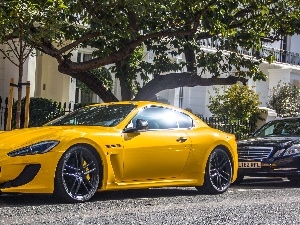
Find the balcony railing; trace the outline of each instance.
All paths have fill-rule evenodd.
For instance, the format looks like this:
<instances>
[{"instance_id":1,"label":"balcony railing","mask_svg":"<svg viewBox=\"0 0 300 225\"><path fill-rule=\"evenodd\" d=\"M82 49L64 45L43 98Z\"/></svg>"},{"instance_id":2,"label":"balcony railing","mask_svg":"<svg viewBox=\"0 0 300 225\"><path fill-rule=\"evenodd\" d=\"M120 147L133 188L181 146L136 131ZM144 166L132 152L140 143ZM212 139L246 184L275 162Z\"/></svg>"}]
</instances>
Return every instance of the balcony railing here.
<instances>
[{"instance_id":1,"label":"balcony railing","mask_svg":"<svg viewBox=\"0 0 300 225\"><path fill-rule=\"evenodd\" d=\"M286 63L300 66L300 54L298 53L288 51L280 49L272 48L265 46L263 46L261 51L260 52L256 52L251 49L248 50L244 48L240 47L237 49L239 53L244 55L251 56L259 58L266 57L272 55L275 57L274 61L281 63ZM207 38L209 39L203 39L199 42L203 47L215 49L218 45L218 40L214 40L211 38Z\"/></svg>"},{"instance_id":2,"label":"balcony railing","mask_svg":"<svg viewBox=\"0 0 300 225\"><path fill-rule=\"evenodd\" d=\"M299 53L292 52L280 49L273 48L267 47L264 46L259 56L261 57L265 57L271 55L272 55L276 58L274 60L277 62L286 63L294 65L300 65L300 57Z\"/></svg>"}]
</instances>

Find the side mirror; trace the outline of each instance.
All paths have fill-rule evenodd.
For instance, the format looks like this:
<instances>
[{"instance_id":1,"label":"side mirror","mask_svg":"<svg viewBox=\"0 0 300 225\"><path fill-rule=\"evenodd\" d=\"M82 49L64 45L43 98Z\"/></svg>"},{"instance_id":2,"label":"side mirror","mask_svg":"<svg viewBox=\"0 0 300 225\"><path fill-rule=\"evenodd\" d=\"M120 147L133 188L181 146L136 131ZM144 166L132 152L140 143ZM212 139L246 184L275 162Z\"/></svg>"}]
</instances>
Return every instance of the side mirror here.
<instances>
[{"instance_id":1,"label":"side mirror","mask_svg":"<svg viewBox=\"0 0 300 225\"><path fill-rule=\"evenodd\" d=\"M144 130L148 129L148 121L141 119L137 119L136 122L136 129L139 130Z\"/></svg>"},{"instance_id":2,"label":"side mirror","mask_svg":"<svg viewBox=\"0 0 300 225\"><path fill-rule=\"evenodd\" d=\"M140 130L147 130L148 128L148 121L141 119L137 119L136 122L136 127L134 128L127 128L122 132L125 133L132 133L136 132Z\"/></svg>"}]
</instances>

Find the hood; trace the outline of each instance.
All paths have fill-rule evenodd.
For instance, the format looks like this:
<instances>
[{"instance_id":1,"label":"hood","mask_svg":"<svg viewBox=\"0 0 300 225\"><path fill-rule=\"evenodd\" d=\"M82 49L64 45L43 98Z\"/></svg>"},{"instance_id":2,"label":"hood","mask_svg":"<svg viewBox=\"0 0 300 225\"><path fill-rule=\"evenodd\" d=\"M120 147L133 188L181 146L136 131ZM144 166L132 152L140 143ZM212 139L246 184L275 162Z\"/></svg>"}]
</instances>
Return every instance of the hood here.
<instances>
[{"instance_id":1,"label":"hood","mask_svg":"<svg viewBox=\"0 0 300 225\"><path fill-rule=\"evenodd\" d=\"M273 146L271 147L278 146L284 146L289 145L296 142L300 142L300 137L260 137L254 137L243 140L241 140L237 142L238 146L249 146L247 145L256 146Z\"/></svg>"},{"instance_id":2,"label":"hood","mask_svg":"<svg viewBox=\"0 0 300 225\"><path fill-rule=\"evenodd\" d=\"M43 127L27 128L8 131L0 133L0 149L11 149L16 148L21 146L25 146L42 141L47 140L59 140L66 134L76 137L80 136L84 136L88 132L97 132L107 130L112 128L103 127L77 126L45 126Z\"/></svg>"}]
</instances>

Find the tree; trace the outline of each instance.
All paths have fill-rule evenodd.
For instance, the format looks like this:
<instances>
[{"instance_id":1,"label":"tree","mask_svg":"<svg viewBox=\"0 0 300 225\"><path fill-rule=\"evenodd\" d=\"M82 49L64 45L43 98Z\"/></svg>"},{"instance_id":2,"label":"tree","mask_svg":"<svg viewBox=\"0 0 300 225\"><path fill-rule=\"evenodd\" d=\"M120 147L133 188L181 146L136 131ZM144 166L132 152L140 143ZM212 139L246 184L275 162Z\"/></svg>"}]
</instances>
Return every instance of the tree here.
<instances>
[{"instance_id":1,"label":"tree","mask_svg":"<svg viewBox=\"0 0 300 225\"><path fill-rule=\"evenodd\" d=\"M33 32L36 28L43 23L48 23L51 15L64 5L54 3L58 1L49 2L45 1L17 0L11 0L9 1L3 1L0 5L0 19L1 23L0 30L0 44L2 44L2 48L0 48L0 52L13 64L18 67L18 95L16 115L16 128L20 128L21 103L22 93L23 73L24 75L23 67L25 62L33 53L34 46L27 42L29 38L31 41L38 40L45 37L49 34L52 36L51 32Z\"/></svg>"},{"instance_id":2,"label":"tree","mask_svg":"<svg viewBox=\"0 0 300 225\"><path fill-rule=\"evenodd\" d=\"M148 81L146 76L143 77L145 84L135 95L135 100L151 99L158 92L167 88L175 88L181 86L187 86L224 84L233 84L239 81L246 83L251 76L254 80L263 80L267 78L259 69L259 64L265 59L245 58L236 50L238 46L258 53L261 49L261 41L277 41L284 35L299 33L299 5L296 1L290 0L267 1L263 0L243 0L201 1L195 0L185 1L171 0L151 1L147 0L119 1L85 0L74 1L68 0L61 0L65 6L56 12L55 17L51 17L51 23L55 25L56 31L52 36L32 39L36 34L45 30L45 24L30 30L31 34L26 39L31 45L56 59L59 65L58 70L63 73L72 76L86 85L104 101L114 101L118 100L90 70L113 64L120 68L127 68L125 61L129 59L137 48L144 46L155 54L155 59L153 64L142 63L136 66L141 71L154 75L154 79ZM76 48L90 46L95 49L93 53L94 58L88 61L78 63L71 61L72 50ZM134 93L137 81L136 76L129 76L126 72L118 74L120 81L128 84L121 88L127 88L127 92ZM212 54L201 48L201 41L207 38L213 38L216 51ZM175 56L184 54L187 61L178 63L170 60L169 55ZM188 72L180 73L174 73L185 66ZM212 77L203 77L203 73L210 73ZM272 61L271 53L266 59ZM124 94L125 98L129 98L130 94ZM199 68L198 72L194 68ZM234 74L230 75L234 69Z\"/></svg>"},{"instance_id":3,"label":"tree","mask_svg":"<svg viewBox=\"0 0 300 225\"><path fill-rule=\"evenodd\" d=\"M275 110L278 116L283 117L288 117L299 116L300 114L300 88L291 84L285 83L281 84L279 84L271 90L271 94L268 96L268 100L267 105L270 108Z\"/></svg>"},{"instance_id":4,"label":"tree","mask_svg":"<svg viewBox=\"0 0 300 225\"><path fill-rule=\"evenodd\" d=\"M246 85L241 85L235 84L227 88L223 86L223 93L220 93L220 90L214 86L215 95L213 96L210 95L208 109L212 112L214 116L224 121L225 126L235 124L236 126L231 127L231 132L235 134L239 138L243 138L247 136L251 132L253 132L249 126L251 124L256 124L257 120L262 118L260 116L261 112L258 107L261 103L259 100L259 94L257 94L251 89Z\"/></svg>"},{"instance_id":5,"label":"tree","mask_svg":"<svg viewBox=\"0 0 300 225\"><path fill-rule=\"evenodd\" d=\"M143 68L143 60L144 56L143 51L143 46L141 46L136 48L133 52L133 53L121 60L116 63L115 62L115 66L111 67L113 73L115 73L116 78L118 78L120 82L122 100L131 100L141 87L141 84L137 81L138 77L138 73L139 74L143 81L148 81L148 77Z\"/></svg>"},{"instance_id":6,"label":"tree","mask_svg":"<svg viewBox=\"0 0 300 225\"><path fill-rule=\"evenodd\" d=\"M226 116L229 120L233 122L240 121L250 121L248 120L256 121L259 117L260 111L258 107L261 103L259 100L259 94L257 94L251 89L246 85L240 85L236 84L227 88L223 86L223 93L220 93L220 89L213 87L215 94L214 96L210 95L208 108L214 115L218 117L222 117Z\"/></svg>"}]
</instances>

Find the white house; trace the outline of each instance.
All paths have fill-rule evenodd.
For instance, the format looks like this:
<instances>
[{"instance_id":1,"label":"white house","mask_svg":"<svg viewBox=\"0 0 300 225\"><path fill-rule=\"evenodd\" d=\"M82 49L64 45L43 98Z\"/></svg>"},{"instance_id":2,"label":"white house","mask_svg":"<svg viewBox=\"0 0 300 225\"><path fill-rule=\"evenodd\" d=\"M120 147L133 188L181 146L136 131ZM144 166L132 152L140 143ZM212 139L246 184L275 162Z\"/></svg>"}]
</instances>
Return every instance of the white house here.
<instances>
[{"instance_id":1,"label":"white house","mask_svg":"<svg viewBox=\"0 0 300 225\"><path fill-rule=\"evenodd\" d=\"M76 80L66 75L59 73L57 69L58 64L56 60L38 51L37 54L26 61L24 68L23 82L31 81L31 89L30 93L31 97L42 97L55 100L55 101L64 103L87 102L100 102L101 100L97 95L87 95L81 92L76 86ZM299 46L300 40L299 34L294 36L285 38L284 40L272 44L264 45L264 49L275 52L276 61L270 65L266 62L261 64L261 68L268 78L266 82L261 81L257 82L250 80L247 84L260 94L261 107L265 107L270 90L280 82L291 83L300 87L300 60L299 56L300 52ZM157 94L158 98L170 104L184 108L190 108L195 113L205 116L212 116L207 107L209 96L209 92L213 93L212 87L198 87L184 87L163 91ZM18 75L18 68L8 60L3 58L0 53L0 95L3 99L8 96L10 84L10 79L13 78L17 83ZM72 61L83 61L91 58L92 49L78 49L72 53ZM209 39L203 41L203 48L209 51L214 48ZM120 99L120 90L117 79L113 78L115 83L113 92ZM240 48L240 52L246 55L251 55L251 53ZM153 56L149 52L147 60L151 61ZM17 99L17 91L15 89L14 98ZM25 87L23 90L23 96L25 96Z\"/></svg>"}]
</instances>

